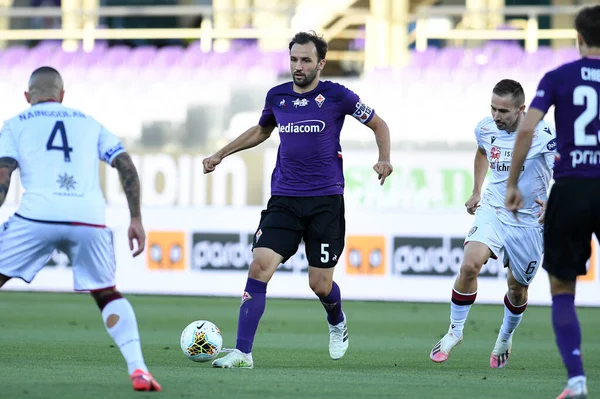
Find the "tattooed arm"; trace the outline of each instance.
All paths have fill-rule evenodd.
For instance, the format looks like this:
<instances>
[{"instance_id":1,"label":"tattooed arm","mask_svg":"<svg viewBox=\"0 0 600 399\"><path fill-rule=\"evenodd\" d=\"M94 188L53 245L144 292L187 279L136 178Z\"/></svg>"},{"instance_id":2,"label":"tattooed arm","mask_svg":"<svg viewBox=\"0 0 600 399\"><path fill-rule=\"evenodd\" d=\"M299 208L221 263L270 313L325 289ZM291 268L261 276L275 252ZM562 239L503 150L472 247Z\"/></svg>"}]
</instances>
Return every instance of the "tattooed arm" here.
<instances>
[{"instance_id":1,"label":"tattooed arm","mask_svg":"<svg viewBox=\"0 0 600 399\"><path fill-rule=\"evenodd\" d=\"M131 218L131 222L128 231L129 246L133 253L133 257L137 256L143 252L145 247L145 233L141 219L140 192L140 182L136 168L129 154L124 152L116 156L111 165L118 170L120 180L128 202ZM137 249L134 250L135 247L134 242L137 242Z\"/></svg>"},{"instance_id":2,"label":"tattooed arm","mask_svg":"<svg viewBox=\"0 0 600 399\"><path fill-rule=\"evenodd\" d=\"M4 203L10 186L10 181L12 172L17 168L18 164L16 160L12 158L8 157L2 157L0 160L0 207Z\"/></svg>"},{"instance_id":3,"label":"tattooed arm","mask_svg":"<svg viewBox=\"0 0 600 399\"><path fill-rule=\"evenodd\" d=\"M140 183L138 174L135 166L129 154L125 152L118 155L112 162L112 166L118 170L120 181L128 202L131 218L141 218L140 199Z\"/></svg>"}]
</instances>

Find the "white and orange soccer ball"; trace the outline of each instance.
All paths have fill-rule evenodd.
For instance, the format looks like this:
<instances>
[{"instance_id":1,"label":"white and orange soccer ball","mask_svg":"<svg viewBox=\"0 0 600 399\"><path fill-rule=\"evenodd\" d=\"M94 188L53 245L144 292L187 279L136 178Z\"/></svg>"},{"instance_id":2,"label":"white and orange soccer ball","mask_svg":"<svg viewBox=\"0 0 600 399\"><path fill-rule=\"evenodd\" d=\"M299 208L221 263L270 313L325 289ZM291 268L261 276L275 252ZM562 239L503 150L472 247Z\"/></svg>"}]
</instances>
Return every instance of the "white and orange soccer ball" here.
<instances>
[{"instance_id":1,"label":"white and orange soccer ball","mask_svg":"<svg viewBox=\"0 0 600 399\"><path fill-rule=\"evenodd\" d=\"M182 350L186 357L196 362L205 362L210 361L217 357L222 348L223 340L220 330L214 323L206 320L198 320L189 324L182 332L180 340L180 345Z\"/></svg>"}]
</instances>

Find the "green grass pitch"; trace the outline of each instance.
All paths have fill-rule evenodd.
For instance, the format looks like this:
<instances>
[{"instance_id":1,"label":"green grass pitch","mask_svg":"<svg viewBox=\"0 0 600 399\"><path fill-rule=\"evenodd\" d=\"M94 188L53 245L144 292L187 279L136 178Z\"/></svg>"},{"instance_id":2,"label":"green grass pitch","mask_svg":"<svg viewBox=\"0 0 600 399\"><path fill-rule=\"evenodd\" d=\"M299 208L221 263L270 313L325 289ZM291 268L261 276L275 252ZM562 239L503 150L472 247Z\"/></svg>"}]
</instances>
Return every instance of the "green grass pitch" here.
<instances>
[{"instance_id":1,"label":"green grass pitch","mask_svg":"<svg viewBox=\"0 0 600 399\"><path fill-rule=\"evenodd\" d=\"M476 305L472 308L465 332L465 341L454 352L446 364L438 365L429 360L429 351L448 327L449 304L424 304L345 301L344 309L348 317L350 347L343 360L331 361L328 354L328 333L324 311L317 300L284 300L268 299L266 312L259 327L254 349L255 370L234 370L212 369L208 363L195 363L186 359L179 347L179 334L187 324L196 319L209 319L222 329L226 347L233 347L235 340L239 298L223 298L147 296L128 296L136 311L146 360L151 372L163 386L162 393L136 393L132 391L123 359L103 327L99 312L89 294L70 294L0 292L0 398L224 398L445 398L555 398L563 387L566 377L554 340L550 319L550 309L546 307L529 307L514 339L512 356L506 370L489 369L489 358L502 318L503 307ZM584 339L583 351L591 397L600 392L599 372L600 358L600 309L582 308L579 313Z\"/></svg>"}]
</instances>

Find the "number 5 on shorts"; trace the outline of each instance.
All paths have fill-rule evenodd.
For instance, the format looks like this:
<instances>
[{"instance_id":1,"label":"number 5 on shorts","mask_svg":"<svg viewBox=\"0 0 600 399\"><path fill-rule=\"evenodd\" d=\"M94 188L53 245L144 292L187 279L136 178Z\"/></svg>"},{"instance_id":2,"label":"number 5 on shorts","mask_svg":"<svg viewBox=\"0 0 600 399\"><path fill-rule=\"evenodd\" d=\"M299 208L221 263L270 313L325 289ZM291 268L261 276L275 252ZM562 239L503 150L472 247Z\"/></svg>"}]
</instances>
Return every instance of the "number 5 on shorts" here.
<instances>
[{"instance_id":1,"label":"number 5 on shorts","mask_svg":"<svg viewBox=\"0 0 600 399\"><path fill-rule=\"evenodd\" d=\"M321 246L321 258L320 258L322 263L328 263L329 261L329 253L327 249L328 249L329 245L328 243L322 243Z\"/></svg>"}]
</instances>

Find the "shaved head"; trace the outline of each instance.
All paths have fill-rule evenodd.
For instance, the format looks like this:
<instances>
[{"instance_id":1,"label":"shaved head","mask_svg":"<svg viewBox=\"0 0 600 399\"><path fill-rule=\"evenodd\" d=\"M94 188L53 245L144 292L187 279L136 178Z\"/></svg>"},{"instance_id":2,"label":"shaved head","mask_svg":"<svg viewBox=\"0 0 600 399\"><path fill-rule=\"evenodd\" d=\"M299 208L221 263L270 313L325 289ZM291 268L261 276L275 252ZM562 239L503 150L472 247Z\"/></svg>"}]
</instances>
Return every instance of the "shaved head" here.
<instances>
[{"instance_id":1,"label":"shaved head","mask_svg":"<svg viewBox=\"0 0 600 399\"><path fill-rule=\"evenodd\" d=\"M28 85L28 91L25 95L29 103L32 105L42 102L51 101L62 102L64 94L63 79L57 70L51 67L44 66L37 69L31 74Z\"/></svg>"}]
</instances>

